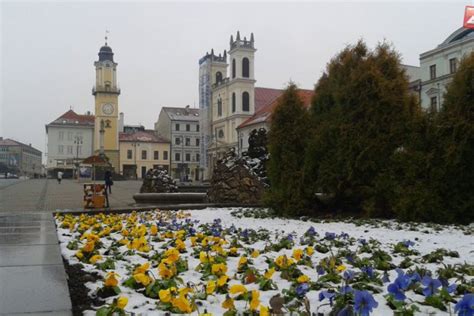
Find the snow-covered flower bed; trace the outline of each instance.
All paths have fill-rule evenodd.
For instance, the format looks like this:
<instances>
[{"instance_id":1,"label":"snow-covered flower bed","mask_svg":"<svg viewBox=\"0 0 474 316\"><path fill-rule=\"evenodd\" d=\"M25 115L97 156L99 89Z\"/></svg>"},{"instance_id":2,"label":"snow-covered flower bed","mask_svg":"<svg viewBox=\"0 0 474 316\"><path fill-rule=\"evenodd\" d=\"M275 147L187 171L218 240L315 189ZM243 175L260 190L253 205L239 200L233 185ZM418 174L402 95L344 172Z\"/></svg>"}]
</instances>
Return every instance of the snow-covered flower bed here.
<instances>
[{"instance_id":1,"label":"snow-covered flower bed","mask_svg":"<svg viewBox=\"0 0 474 316\"><path fill-rule=\"evenodd\" d=\"M398 315L472 315L474 307L474 249L473 226L461 227L422 224L410 225L389 221L370 221L318 222L269 218L265 211L251 211L239 209L207 209L182 212L158 211L126 214L68 215L58 214L56 218L62 254L70 265L81 264L86 272L96 272L100 277L97 281L84 284L90 289L89 296L103 303L85 314L132 313L136 315L164 315L168 313L202 315L269 315L270 311L298 315L330 315L393 315L396 310Z\"/></svg>"}]
</instances>

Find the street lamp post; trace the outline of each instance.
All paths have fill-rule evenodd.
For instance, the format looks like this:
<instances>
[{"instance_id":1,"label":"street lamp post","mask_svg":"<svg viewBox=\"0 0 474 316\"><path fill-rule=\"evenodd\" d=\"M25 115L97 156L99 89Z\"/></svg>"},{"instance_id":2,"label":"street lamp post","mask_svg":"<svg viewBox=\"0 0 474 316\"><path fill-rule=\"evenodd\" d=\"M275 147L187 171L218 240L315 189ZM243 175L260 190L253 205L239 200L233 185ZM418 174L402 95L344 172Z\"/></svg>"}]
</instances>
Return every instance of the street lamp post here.
<instances>
[{"instance_id":1,"label":"street lamp post","mask_svg":"<svg viewBox=\"0 0 474 316\"><path fill-rule=\"evenodd\" d=\"M83 141L82 136L75 136L74 141L75 146L76 144L76 159L75 163L76 173L76 179L79 179L79 148L83 143Z\"/></svg>"},{"instance_id":2,"label":"street lamp post","mask_svg":"<svg viewBox=\"0 0 474 316\"><path fill-rule=\"evenodd\" d=\"M137 169L138 169L137 162L137 145L139 148L139 143L138 143L135 141L132 145L134 148L134 161L135 173L135 177L136 181L138 178L138 174Z\"/></svg>"}]
</instances>

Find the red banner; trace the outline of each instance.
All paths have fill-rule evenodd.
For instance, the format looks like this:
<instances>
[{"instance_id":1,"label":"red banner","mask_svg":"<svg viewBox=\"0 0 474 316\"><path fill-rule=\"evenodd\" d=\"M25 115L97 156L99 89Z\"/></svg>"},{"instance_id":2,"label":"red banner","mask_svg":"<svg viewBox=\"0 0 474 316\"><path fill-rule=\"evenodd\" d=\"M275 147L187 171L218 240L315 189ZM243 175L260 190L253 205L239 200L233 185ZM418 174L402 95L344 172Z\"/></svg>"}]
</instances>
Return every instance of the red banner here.
<instances>
[{"instance_id":1,"label":"red banner","mask_svg":"<svg viewBox=\"0 0 474 316\"><path fill-rule=\"evenodd\" d=\"M474 6L466 6L465 10L464 23L464 28L467 28L474 29Z\"/></svg>"}]
</instances>

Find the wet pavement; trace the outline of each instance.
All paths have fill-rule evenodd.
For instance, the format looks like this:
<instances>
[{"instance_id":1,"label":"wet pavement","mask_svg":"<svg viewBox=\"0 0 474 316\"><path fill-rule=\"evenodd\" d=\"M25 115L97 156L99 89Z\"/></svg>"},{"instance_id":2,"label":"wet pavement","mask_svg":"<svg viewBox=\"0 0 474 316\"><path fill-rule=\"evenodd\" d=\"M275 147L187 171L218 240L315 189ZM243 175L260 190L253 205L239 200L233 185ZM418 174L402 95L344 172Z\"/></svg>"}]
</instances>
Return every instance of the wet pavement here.
<instances>
[{"instance_id":1,"label":"wet pavement","mask_svg":"<svg viewBox=\"0 0 474 316\"><path fill-rule=\"evenodd\" d=\"M71 305L65 272L61 256L52 213L0 213L0 315L71 315Z\"/></svg>"}]
</instances>

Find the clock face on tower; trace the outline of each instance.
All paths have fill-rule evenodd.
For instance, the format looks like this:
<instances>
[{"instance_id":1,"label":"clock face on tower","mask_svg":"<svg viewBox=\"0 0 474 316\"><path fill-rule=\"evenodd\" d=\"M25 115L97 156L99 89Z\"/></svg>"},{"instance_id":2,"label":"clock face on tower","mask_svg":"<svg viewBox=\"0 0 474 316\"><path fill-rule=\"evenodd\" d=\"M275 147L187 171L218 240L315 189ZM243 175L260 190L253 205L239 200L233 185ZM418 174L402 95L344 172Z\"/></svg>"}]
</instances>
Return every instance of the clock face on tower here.
<instances>
[{"instance_id":1,"label":"clock face on tower","mask_svg":"<svg viewBox=\"0 0 474 316\"><path fill-rule=\"evenodd\" d=\"M107 104L103 104L102 107L102 112L107 115L109 115L113 114L114 110L114 105L109 103Z\"/></svg>"}]
</instances>

